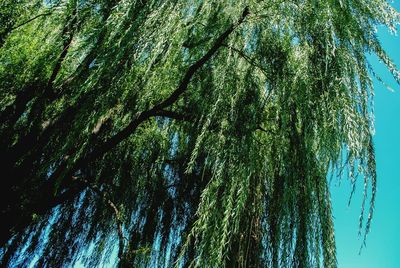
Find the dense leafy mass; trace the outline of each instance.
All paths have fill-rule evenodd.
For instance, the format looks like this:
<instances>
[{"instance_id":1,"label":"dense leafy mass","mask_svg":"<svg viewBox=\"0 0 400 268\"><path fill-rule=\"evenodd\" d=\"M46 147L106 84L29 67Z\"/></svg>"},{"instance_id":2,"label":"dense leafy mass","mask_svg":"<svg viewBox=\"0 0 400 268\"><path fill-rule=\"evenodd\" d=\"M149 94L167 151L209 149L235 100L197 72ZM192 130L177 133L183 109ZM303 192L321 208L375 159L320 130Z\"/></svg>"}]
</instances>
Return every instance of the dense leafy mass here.
<instances>
[{"instance_id":1,"label":"dense leafy mass","mask_svg":"<svg viewBox=\"0 0 400 268\"><path fill-rule=\"evenodd\" d=\"M373 92L371 76L375 75L366 58L367 53L376 54L399 82L399 72L383 50L376 36L376 27L382 23L394 31L400 15L384 0L271 0L267 1L177 0L3 0L0 4L0 125L1 204L0 253L2 266L24 266L33 263L42 267L63 267L79 262L91 267L117 259L121 267L264 267L336 267L335 244L327 174L336 174L348 177L354 186L357 178L363 178L365 187L360 227L365 236L369 231L376 189L374 151L371 137L373 133Z\"/></svg>"}]
</instances>

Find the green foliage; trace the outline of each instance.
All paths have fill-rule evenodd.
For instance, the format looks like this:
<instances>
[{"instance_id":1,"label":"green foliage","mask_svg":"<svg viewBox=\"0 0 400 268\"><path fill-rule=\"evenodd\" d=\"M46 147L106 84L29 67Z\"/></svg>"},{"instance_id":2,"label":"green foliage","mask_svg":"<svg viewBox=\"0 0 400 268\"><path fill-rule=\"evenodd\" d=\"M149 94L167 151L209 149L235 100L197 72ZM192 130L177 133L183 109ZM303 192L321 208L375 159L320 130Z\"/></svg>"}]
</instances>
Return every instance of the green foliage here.
<instances>
[{"instance_id":1,"label":"green foliage","mask_svg":"<svg viewBox=\"0 0 400 268\"><path fill-rule=\"evenodd\" d=\"M57 267L83 261L90 267L104 263L117 247L120 266L259 267L337 267L331 206L327 174L337 174L348 177L354 186L358 177L364 178L364 197L359 226L365 238L370 228L376 190L376 176L373 143L373 90L371 78L374 74L366 58L366 53L375 53L386 65L395 78L400 82L400 73L381 47L376 35L376 27L382 24L394 31L400 16L385 0L306 1L126 0L101 1L61 0L57 1L4 1L0 6L0 146L0 160L4 176L1 183L1 218L5 219L0 231L2 265L28 264L37 256L39 266ZM367 209L367 191L372 192Z\"/></svg>"}]
</instances>

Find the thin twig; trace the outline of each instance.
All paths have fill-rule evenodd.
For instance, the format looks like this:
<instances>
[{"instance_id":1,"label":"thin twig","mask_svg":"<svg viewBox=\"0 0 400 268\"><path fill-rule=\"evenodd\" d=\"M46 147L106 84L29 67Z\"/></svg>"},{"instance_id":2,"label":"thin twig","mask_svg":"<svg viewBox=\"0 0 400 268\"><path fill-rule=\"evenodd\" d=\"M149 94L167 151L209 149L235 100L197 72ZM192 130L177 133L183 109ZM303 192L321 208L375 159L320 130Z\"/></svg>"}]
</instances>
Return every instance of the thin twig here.
<instances>
[{"instance_id":1,"label":"thin twig","mask_svg":"<svg viewBox=\"0 0 400 268\"><path fill-rule=\"evenodd\" d=\"M99 189L100 188L96 185L92 184L87 180L82 178L80 178L73 176L72 179L74 180L78 180L85 184L90 189L95 193L99 195L106 203L110 208L115 216L116 223L117 225L117 229L119 240L119 247L118 256L120 259L123 257L124 249L124 240L127 240L126 239L123 234L123 223L121 218L121 214L116 204L108 197L106 192Z\"/></svg>"},{"instance_id":2,"label":"thin twig","mask_svg":"<svg viewBox=\"0 0 400 268\"><path fill-rule=\"evenodd\" d=\"M235 52L245 60L251 65L257 68L267 77L268 75L265 69L255 62L255 60L253 59L241 50L229 45L225 44L221 45Z\"/></svg>"},{"instance_id":3,"label":"thin twig","mask_svg":"<svg viewBox=\"0 0 400 268\"><path fill-rule=\"evenodd\" d=\"M27 24L32 21L40 17L45 16L51 15L54 12L48 12L50 13L45 13L39 14L29 19L28 20L21 23L11 29L12 30L14 30L23 26L26 24Z\"/></svg>"}]
</instances>

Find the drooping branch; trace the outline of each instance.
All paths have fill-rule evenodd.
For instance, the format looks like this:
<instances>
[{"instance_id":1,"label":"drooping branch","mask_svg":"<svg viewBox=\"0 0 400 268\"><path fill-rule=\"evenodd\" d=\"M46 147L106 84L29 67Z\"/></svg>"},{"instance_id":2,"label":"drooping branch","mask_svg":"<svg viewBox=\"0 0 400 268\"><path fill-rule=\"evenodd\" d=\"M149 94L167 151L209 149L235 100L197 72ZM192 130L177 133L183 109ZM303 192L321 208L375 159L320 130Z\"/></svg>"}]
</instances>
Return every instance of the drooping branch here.
<instances>
[{"instance_id":1,"label":"drooping branch","mask_svg":"<svg viewBox=\"0 0 400 268\"><path fill-rule=\"evenodd\" d=\"M207 53L189 67L177 88L173 91L169 97L154 106L148 110L136 114L130 123L126 127L106 141L97 146L88 156L77 161L74 167L68 175L72 175L72 173L102 156L128 137L137 129L139 125L151 117L155 116L166 108L174 104L187 89L190 82L195 73L211 59L222 45L227 38L234 30L238 26L242 23L249 13L248 7L246 7L243 12L239 20L235 23L229 26L216 40L213 45L208 51Z\"/></svg>"},{"instance_id":2,"label":"drooping branch","mask_svg":"<svg viewBox=\"0 0 400 268\"><path fill-rule=\"evenodd\" d=\"M246 55L246 53L241 50L229 45L225 44L223 44L223 46L233 51L239 55L242 58L246 61L251 65L257 68L266 76L268 76L267 72L266 72L265 68L264 68L255 62L255 60L250 57L251 56Z\"/></svg>"},{"instance_id":3,"label":"drooping branch","mask_svg":"<svg viewBox=\"0 0 400 268\"><path fill-rule=\"evenodd\" d=\"M166 99L148 111L151 112L163 109L171 105L186 91L190 81L196 72L198 70L209 60L214 56L220 47L222 47L224 42L227 38L234 30L238 26L242 23L249 13L248 7L246 7L243 12L241 17L236 23L229 26L227 30L220 35L216 40L213 45L208 51L205 55L204 55L197 61L189 67L185 75L181 81L177 89Z\"/></svg>"},{"instance_id":4,"label":"drooping branch","mask_svg":"<svg viewBox=\"0 0 400 268\"><path fill-rule=\"evenodd\" d=\"M126 239L123 233L123 223L121 218L121 214L116 204L108 197L106 192L101 190L97 185L93 184L91 184L88 180L76 177L72 177L74 178L72 179L79 180L91 190L95 193L108 205L110 209L113 213L114 214L117 227L117 231L119 240L119 247L118 256L120 259L123 257L124 249L124 244L125 246L124 240Z\"/></svg>"},{"instance_id":5,"label":"drooping branch","mask_svg":"<svg viewBox=\"0 0 400 268\"><path fill-rule=\"evenodd\" d=\"M63 49L57 60L50 77L48 81L46 91L50 91L53 87L54 82L59 73L61 69L62 64L64 61L66 57L71 46L71 45L77 25L78 21L77 11L77 7L75 7L72 12L72 13L68 19L64 28L62 34L64 40L63 45ZM47 96L46 93L48 94L50 93L45 92L44 96L49 98L52 96Z\"/></svg>"}]
</instances>

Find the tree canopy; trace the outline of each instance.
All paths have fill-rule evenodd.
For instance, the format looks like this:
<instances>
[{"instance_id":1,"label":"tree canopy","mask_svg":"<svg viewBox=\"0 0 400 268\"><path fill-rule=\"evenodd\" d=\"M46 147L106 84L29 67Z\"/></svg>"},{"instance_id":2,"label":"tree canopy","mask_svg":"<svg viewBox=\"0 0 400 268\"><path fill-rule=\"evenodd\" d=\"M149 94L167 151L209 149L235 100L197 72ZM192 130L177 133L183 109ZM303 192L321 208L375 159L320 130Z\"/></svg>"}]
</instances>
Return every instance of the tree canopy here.
<instances>
[{"instance_id":1,"label":"tree canopy","mask_svg":"<svg viewBox=\"0 0 400 268\"><path fill-rule=\"evenodd\" d=\"M367 59L367 54L376 54L400 83L400 73L382 48L376 34L377 25L384 25L394 32L400 17L388 2L380 0L295 0L291 1L215 0L3 0L0 4L0 133L1 198L0 257L2 266L28 266L31 262L44 267L64 267L79 261L91 267L104 263L116 253L121 267L330 267L337 267L333 222L328 184L330 175L348 178L354 187L358 177L364 180L364 196L361 210L360 230L365 238L370 228L376 190L376 176L373 141L373 70Z\"/></svg>"}]
</instances>

